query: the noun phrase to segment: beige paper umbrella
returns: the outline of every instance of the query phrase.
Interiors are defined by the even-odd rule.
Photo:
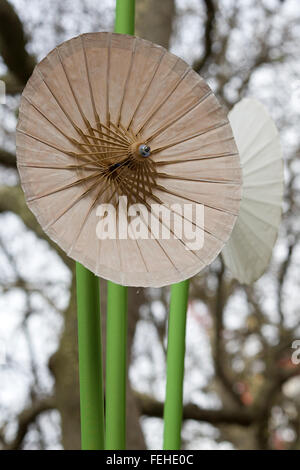
[[[217,256],[230,235],[239,210],[241,186],[239,156],[227,117],[207,84],[183,61],[161,47],[139,38],[109,33],[92,33],[82,35],[60,45],[38,64],[22,95],[17,135],[17,156],[22,185],[29,206],[47,234],[61,246],[68,255],[81,263],[97,275],[124,285],[139,286],[162,286],[188,278],[197,273]],[[203,245],[191,245],[184,228],[180,237],[179,225],[189,222],[194,232],[201,231],[204,241]],[[171,223],[161,210],[161,206],[171,208]],[[197,204],[204,208],[204,217],[195,217]],[[112,205],[115,210],[115,227],[108,214]],[[184,212],[185,206],[191,206],[193,212]],[[115,237],[106,227],[115,228]],[[133,204],[140,204],[139,209],[132,209]],[[169,238],[163,230],[169,230]]]
[[[229,114],[229,118],[240,154],[242,167],[243,181],[242,201],[239,215],[231,236],[222,253],[224,261],[234,277],[242,283],[249,284],[258,279],[264,272],[268,266],[276,239],[281,218],[283,193],[283,161],[279,135],[275,124],[262,104],[253,99],[242,99]]]

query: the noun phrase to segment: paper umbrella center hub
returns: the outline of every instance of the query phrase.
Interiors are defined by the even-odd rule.
[[[88,125],[85,131],[77,129],[81,139],[71,140],[78,148],[78,152],[69,152],[69,156],[76,157],[79,176],[83,184],[90,189],[99,185],[99,191],[97,195],[98,202],[117,203],[119,196],[127,196],[129,203],[145,203],[158,199],[153,196],[153,188],[157,187],[156,180],[158,174],[155,162],[151,158],[151,147],[143,141],[140,135],[133,132],[130,128],[126,129],[120,123],[117,125],[111,122],[104,124],[98,121],[94,126]]]

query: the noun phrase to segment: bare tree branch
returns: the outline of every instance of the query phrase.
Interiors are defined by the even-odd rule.
[[[222,409],[202,409],[193,404],[190,403],[183,406],[183,420],[189,420],[204,421],[213,424],[238,424],[244,426],[249,426],[255,421],[255,414],[248,409],[232,409],[228,410]],[[147,395],[144,395],[136,392],[137,399],[140,407],[141,413],[148,416],[162,418],[163,414],[164,404]]]
[[[213,35],[215,23],[216,11],[216,6],[213,0],[203,0],[206,10],[206,17],[204,39],[204,52],[201,58],[194,62],[193,67],[196,72],[201,73],[203,68],[206,67],[209,60],[212,54],[213,39]]]
[[[2,165],[8,168],[11,168],[16,169],[16,159],[15,155],[3,149],[0,149],[0,165]]]
[[[25,84],[32,73],[35,63],[34,59],[26,50],[26,45],[27,41],[24,32],[23,25],[13,7],[7,0],[1,0],[0,5],[0,35],[1,39],[0,44],[0,53],[10,72],[19,80],[21,84]]]
[[[35,217],[28,208],[25,202],[24,195],[20,187],[19,186],[13,187],[8,186],[0,187],[0,212],[13,212],[19,216],[27,227],[35,232],[38,237],[46,240],[52,248],[56,250],[61,257],[65,264],[71,269],[74,263],[58,245],[46,235],[37,221]]]
[[[224,294],[223,276],[225,268],[222,260],[220,257],[221,267],[217,276],[217,284],[215,305],[214,309],[215,331],[215,348],[214,361],[216,370],[216,374],[227,392],[238,406],[243,406],[240,396],[236,393],[231,379],[228,373],[228,367],[226,368],[227,361],[226,360],[226,352],[223,346],[223,332],[224,328],[223,319],[223,314],[227,299]]]
[[[50,398],[33,404],[30,408],[26,409],[19,415],[18,420],[18,429],[17,434],[15,438],[12,443],[6,445],[4,450],[20,450],[24,439],[28,431],[30,425],[33,424],[39,415],[45,412],[55,408],[55,404],[52,398]]]

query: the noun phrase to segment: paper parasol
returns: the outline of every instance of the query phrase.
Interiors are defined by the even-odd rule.
[[[283,160],[278,131],[273,121],[262,104],[253,99],[244,99],[232,108],[234,109],[228,114],[240,155],[242,167],[243,180],[242,201],[238,218],[230,238],[222,252],[223,259],[233,276],[242,283],[249,284],[255,281],[261,276],[268,266],[276,239],[281,218],[283,191]]]
[[[241,173],[238,153],[227,117],[207,84],[183,61],[161,47],[139,38],[109,33],[89,33],[70,40],[57,47],[38,64],[23,93],[17,130],[17,157],[22,186],[29,206],[44,230],[70,256],[98,275],[123,285],[140,286],[161,286],[187,279],[197,273],[215,258],[229,237],[238,213],[241,195]],[[96,230],[99,219],[96,212],[99,204],[109,203],[115,205],[117,216],[126,213],[125,208],[117,202],[120,195],[128,197],[128,203],[142,203],[150,213],[151,204],[202,204],[204,208],[204,223],[201,228],[204,235],[204,245],[198,250],[187,249],[185,238],[152,239],[151,227],[147,225],[148,239],[122,239],[118,232],[116,239],[99,239]],[[158,217],[159,224],[163,225],[162,219]]]

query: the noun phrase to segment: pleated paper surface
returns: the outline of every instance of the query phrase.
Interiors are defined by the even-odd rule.
[[[21,181],[28,204],[44,230],[70,256],[98,275],[124,285],[139,286],[160,286],[181,281],[199,272],[215,258],[229,238],[239,210],[241,194],[241,173],[238,153],[229,123],[224,111],[204,80],[183,61],[159,46],[138,38],[110,33],[91,33],[82,35],[60,45],[38,64],[22,95],[17,135],[17,158]],[[202,235],[203,243],[191,245],[187,234],[176,229],[189,220],[192,228]],[[172,208],[170,213],[179,216],[173,224],[157,210],[157,206]],[[112,226],[112,219],[107,218],[111,205],[115,210],[116,236],[105,235]],[[160,234],[168,228],[171,236],[154,235],[153,224],[156,220]],[[203,217],[193,217],[197,205],[203,207]],[[142,144],[150,151],[146,158],[139,152]],[[128,207],[139,204],[140,212],[129,212]],[[192,215],[183,209],[186,205],[194,206]],[[134,223],[140,220],[140,231]]]
[[[240,213],[230,239],[222,252],[225,263],[235,278],[243,283],[250,284],[259,278],[264,272],[268,266],[276,239],[282,211],[283,187],[283,161],[279,135],[274,123],[264,107],[257,101],[253,99],[243,99],[229,114],[229,118],[241,158],[243,178],[243,187]]]

